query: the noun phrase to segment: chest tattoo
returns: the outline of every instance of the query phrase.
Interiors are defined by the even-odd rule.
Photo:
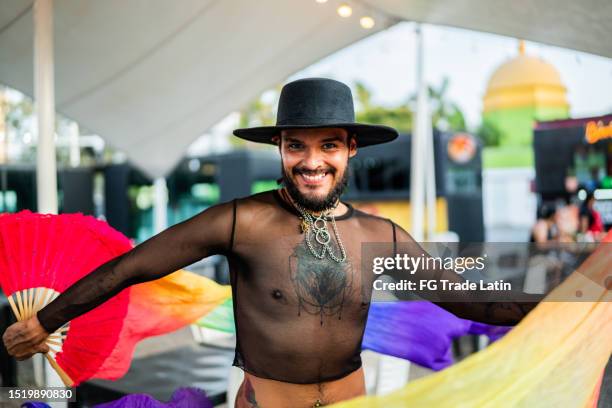
[[[319,259],[312,256],[304,242],[295,247],[289,259],[291,281],[298,299],[298,315],[301,315],[302,311],[312,315],[319,315],[321,325],[323,325],[323,316],[337,316],[338,320],[342,318],[342,311],[344,304],[351,292],[353,284],[353,271],[351,263],[347,260],[341,263],[335,262],[329,258]]]

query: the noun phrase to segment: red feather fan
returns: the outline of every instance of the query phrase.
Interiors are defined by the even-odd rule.
[[[19,321],[28,319],[82,277],[88,274],[102,264],[130,250],[132,246],[128,239],[105,223],[80,213],[55,215],[34,213],[25,210],[15,214],[0,213],[0,284],[10,303],[14,313]],[[114,349],[128,309],[129,288],[93,310],[71,321],[50,335],[47,340],[50,350],[45,355],[67,386],[74,386],[92,377]]]

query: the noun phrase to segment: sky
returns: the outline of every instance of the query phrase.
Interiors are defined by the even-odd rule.
[[[428,83],[439,86],[446,75],[450,81],[448,92],[449,98],[460,106],[465,114],[469,127],[476,128],[480,123],[482,100],[488,80],[497,67],[518,54],[518,39],[460,29],[429,25],[423,25],[424,47],[424,76]],[[360,80],[369,87],[376,102],[385,105],[397,104],[407,99],[415,90],[415,64],[416,56],[415,23],[401,23],[358,42],[316,63],[294,75],[290,79],[314,76],[331,77],[350,84]],[[526,54],[540,57],[551,64],[559,71],[561,78],[567,89],[572,117],[593,116],[612,112],[612,59],[526,41]]]

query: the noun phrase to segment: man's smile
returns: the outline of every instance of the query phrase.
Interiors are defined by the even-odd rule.
[[[302,171],[298,173],[297,177],[302,181],[302,183],[308,186],[321,186],[325,184],[329,175],[331,177],[330,171],[324,171],[308,172]]]

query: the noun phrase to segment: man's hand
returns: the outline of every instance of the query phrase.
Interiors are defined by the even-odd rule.
[[[39,322],[36,315],[27,320],[15,323],[7,328],[2,338],[5,346],[9,354],[19,360],[25,360],[37,353],[45,353],[49,351],[49,347],[45,342],[49,335]]]

